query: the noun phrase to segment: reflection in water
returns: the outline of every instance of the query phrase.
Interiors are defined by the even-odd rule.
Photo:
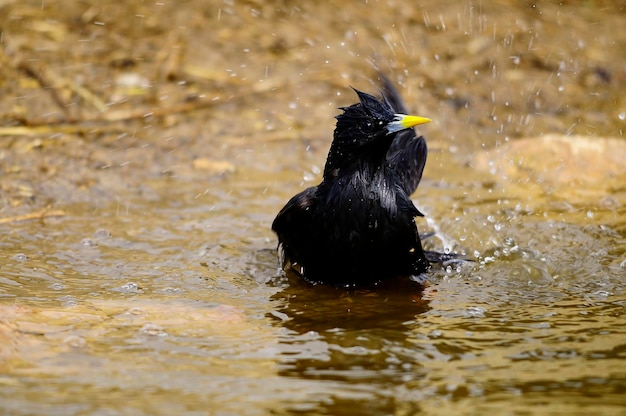
[[[416,316],[428,310],[428,302],[422,299],[423,286],[406,278],[391,279],[371,289],[352,289],[340,288],[327,285],[312,285],[290,273],[287,277],[289,285],[273,297],[286,302],[281,311],[289,317],[286,323],[290,329],[300,332],[315,331],[320,332],[340,330],[356,331],[378,329],[385,329],[395,331],[404,327],[406,322],[414,320]]]
[[[322,397],[314,397],[312,404],[317,410],[333,414],[349,413],[358,414],[392,412],[395,406],[392,392],[394,387],[419,376],[420,366],[411,353],[412,345],[408,338],[412,324],[425,312],[430,309],[428,301],[422,298],[423,286],[406,278],[387,282],[374,289],[349,289],[320,285],[314,286],[291,274],[286,277],[289,285],[272,297],[282,305],[276,312],[277,324],[287,330],[281,338],[282,350],[279,375],[290,378],[312,380],[335,387]]]

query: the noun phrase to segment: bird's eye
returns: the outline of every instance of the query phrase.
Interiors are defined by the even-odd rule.
[[[385,123],[381,120],[376,119],[374,120],[369,120],[365,121],[362,125],[362,130],[365,132],[371,132],[376,129],[380,129],[384,124]]]

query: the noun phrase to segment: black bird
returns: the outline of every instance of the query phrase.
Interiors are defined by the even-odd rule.
[[[428,118],[408,115],[399,94],[390,81],[382,77],[382,99],[354,89],[360,102],[340,109],[344,112],[338,116],[334,136],[325,166],[322,183],[305,190],[291,198],[273,221],[272,230],[277,234],[283,257],[283,269],[291,268],[312,283],[327,283],[339,286],[365,286],[375,284],[387,278],[403,276],[416,276],[431,268],[422,246],[415,221],[415,216],[422,216],[409,197],[416,189],[421,179],[427,156],[427,146],[424,138],[416,135],[413,126],[429,122]]]

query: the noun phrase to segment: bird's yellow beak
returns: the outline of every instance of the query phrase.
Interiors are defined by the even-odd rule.
[[[431,119],[423,117],[410,115],[400,114],[394,114],[394,120],[387,124],[386,128],[387,128],[389,134],[393,133],[413,127],[417,125],[424,124],[432,121]]]

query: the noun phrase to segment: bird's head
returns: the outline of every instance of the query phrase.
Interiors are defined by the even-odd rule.
[[[360,102],[347,107],[342,107],[343,113],[336,117],[337,121],[333,140],[326,165],[325,172],[334,176],[343,165],[348,164],[360,159],[384,160],[387,151],[397,132],[432,121],[427,118],[396,113],[386,98],[379,99],[369,94],[354,89],[359,98]]]

